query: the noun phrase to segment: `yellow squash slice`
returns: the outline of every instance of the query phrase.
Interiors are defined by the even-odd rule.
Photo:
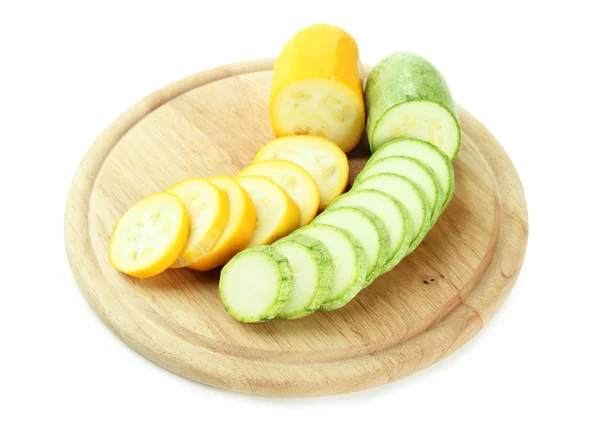
[[[260,162],[254,163],[241,171],[237,176],[254,175],[264,176],[270,179],[280,186],[299,207],[301,216],[300,223],[301,227],[311,222],[315,216],[317,212],[320,200],[318,187],[311,175],[305,170],[297,164],[284,160],[266,160]]]
[[[327,137],[335,143],[346,153],[356,146],[360,139],[365,125],[365,111],[363,95],[363,86],[358,47],[354,39],[340,27],[324,24],[316,24],[303,29],[294,35],[285,46],[275,62],[270,100],[270,114],[272,127],[276,137],[301,134]]]
[[[229,201],[226,193],[205,179],[194,178],[182,181],[171,187],[168,191],[179,197],[185,206],[190,219],[190,228],[187,242],[179,258],[172,264],[170,268],[181,268],[197,262],[208,254],[219,239],[229,220]]]
[[[257,175],[237,176],[236,181],[246,190],[252,199],[256,209],[256,225],[253,235],[246,247],[252,247],[270,244],[279,239],[289,234],[300,226],[300,210],[296,204],[283,189],[270,179],[266,177]]]
[[[229,201],[229,220],[221,236],[208,255],[188,267],[195,270],[206,271],[225,264],[236,254],[245,248],[250,240],[254,232],[256,220],[256,210],[253,202],[249,195],[236,181],[229,177],[225,176],[216,176],[205,179],[215,185],[227,194]]]
[[[280,159],[290,161],[300,166],[310,174],[318,186],[320,199],[319,210],[323,210],[346,189],[348,180],[349,166],[347,157],[335,143],[323,137],[298,135],[283,137],[273,140],[260,149],[255,158],[254,162],[276,159]]]
[[[114,228],[110,239],[109,250],[109,260],[113,267],[122,272],[138,278],[146,278],[159,274],[168,268],[178,257],[186,244],[189,228],[189,218],[184,205],[178,197],[169,193],[156,193],[141,200],[125,212]]]

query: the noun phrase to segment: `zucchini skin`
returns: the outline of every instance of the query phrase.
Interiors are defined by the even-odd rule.
[[[399,138],[386,143],[378,149],[366,163],[365,168],[379,160],[379,155],[383,155],[383,150],[387,148],[391,149],[398,148],[399,152],[390,154],[385,157],[396,156],[405,156],[414,158],[420,161],[424,164],[431,164],[421,156],[417,151],[416,155],[411,149],[413,146],[426,148],[439,155],[444,161],[448,170],[448,177],[444,179],[447,181],[448,187],[445,198],[440,211],[440,216],[452,199],[455,187],[455,177],[454,168],[452,162],[445,152],[438,147],[424,140],[413,138]],[[405,145],[408,149],[402,150]]]

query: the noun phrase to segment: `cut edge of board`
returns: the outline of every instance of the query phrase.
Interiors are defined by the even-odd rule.
[[[66,205],[64,225],[66,252],[75,279],[86,300],[109,328],[133,349],[155,363],[180,375],[211,386],[249,394],[277,396],[316,396],[345,393],[385,384],[420,371],[454,352],[475,335],[490,321],[510,292],[519,274],[525,255],[528,232],[527,209],[523,189],[515,168],[499,143],[474,117],[460,107],[461,118],[467,118],[478,131],[478,143],[484,142],[477,150],[487,162],[496,182],[494,236],[488,258],[484,258],[476,274],[468,284],[474,288],[464,300],[459,294],[449,309],[426,329],[406,341],[395,339],[382,348],[353,355],[334,354],[329,358],[302,359],[281,357],[278,361],[266,360],[260,350],[249,349],[241,356],[225,346],[215,347],[210,340],[195,336],[185,336],[159,314],[136,309],[134,297],[123,301],[117,291],[104,289],[110,285],[100,274],[94,273],[95,265],[90,265],[90,261],[97,261],[89,242],[88,208],[97,176],[113,148],[129,130],[146,116],[170,100],[203,85],[238,75],[271,70],[274,62],[271,58],[226,65],[201,72],[173,83],[149,95],[126,111],[104,130],[82,159],[71,184]],[[99,300],[99,289],[109,293],[109,302]]]

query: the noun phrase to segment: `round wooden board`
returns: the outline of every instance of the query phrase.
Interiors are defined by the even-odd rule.
[[[113,225],[124,211],[143,196],[160,191],[185,178],[224,174],[232,176],[251,162],[256,151],[273,137],[267,110],[273,60],[259,60],[224,66],[190,76],[151,94],[114,121],[93,144],[77,170],[69,194],[65,218],[65,241],[69,261],[78,285],[91,306],[117,335],[142,355],[173,372],[208,385],[250,394],[282,396],[305,396],[344,393],[388,383],[421,370],[452,353],[471,338],[490,320],[512,289],[523,261],[528,233],[526,204],[520,180],[509,158],[489,132],[471,114],[460,108],[463,137],[461,150],[455,162],[456,190],[452,202],[418,249],[393,270],[375,281],[344,308],[330,312],[318,312],[299,320],[242,325],[226,314],[217,293],[219,270],[203,273],[186,270],[170,270],[154,278],[141,281],[116,272],[107,260],[107,245]],[[365,140],[351,154],[351,181],[369,158],[368,147]]]

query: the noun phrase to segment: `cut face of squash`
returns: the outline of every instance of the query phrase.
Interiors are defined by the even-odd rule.
[[[344,152],[348,152],[359,142],[364,126],[364,110],[361,100],[357,100],[356,96],[342,85],[329,79],[321,78],[312,78],[292,83],[280,92],[274,101],[271,113],[273,130],[278,137],[290,135],[308,135],[325,137],[337,144]]]
[[[226,226],[217,242],[209,253],[197,262],[188,266],[190,268],[195,270],[204,271],[223,265],[239,252],[244,249],[250,240],[254,231],[256,220],[256,211],[252,200],[246,191],[236,181],[229,177],[223,176],[216,176],[205,179],[215,185],[227,194],[229,201],[229,220]]]
[[[109,260],[113,267],[122,272],[138,278],[146,278],[159,274],[168,268],[177,258],[183,250],[188,236],[189,226],[189,219],[184,205],[178,197],[169,193],[157,193],[143,199],[126,211],[114,228],[110,239],[109,250]]]
[[[280,159],[292,162],[302,167],[311,175],[318,187],[320,199],[319,210],[323,210],[346,189],[348,180],[349,166],[346,154],[334,143],[326,138],[306,135],[295,135],[278,138],[266,144],[255,156],[255,162]]]
[[[190,219],[190,229],[187,242],[180,256],[171,267],[176,268],[185,267],[198,261],[209,253],[220,237],[229,219],[229,202],[227,194],[205,179],[188,179],[176,184],[167,191],[178,196],[185,206]]]
[[[354,39],[340,27],[324,24],[317,24],[302,29],[289,40],[277,58],[274,66],[270,105],[271,125],[276,136],[301,135],[323,136],[333,141],[345,152],[350,151],[359,141],[365,125],[365,111],[363,95],[362,76],[358,47]]]
[[[300,210],[296,204],[283,189],[270,179],[264,176],[252,175],[236,177],[236,181],[247,191],[253,202],[256,210],[256,225],[252,236],[247,247],[253,247],[270,244],[279,239],[289,234],[300,226]]]
[[[266,177],[270,179],[283,189],[296,204],[299,208],[301,217],[300,225],[305,225],[311,222],[317,212],[320,200],[318,187],[310,174],[297,164],[284,160],[267,160],[261,162],[255,163],[249,166],[240,172],[238,176],[253,175],[257,175]]]

